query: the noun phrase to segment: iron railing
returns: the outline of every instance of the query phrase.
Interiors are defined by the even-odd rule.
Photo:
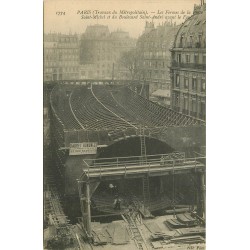
[[[205,157],[185,158],[185,153],[176,152],[174,153],[168,154],[148,155],[144,157],[140,156],[118,157],[112,158],[88,159],[84,160],[85,166],[83,171],[88,178],[93,177],[102,177],[116,175],[133,175],[147,173],[168,172],[172,172],[197,168],[201,169],[205,168]]]

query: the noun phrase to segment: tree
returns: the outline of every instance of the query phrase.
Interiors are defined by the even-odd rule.
[[[135,49],[128,50],[130,51],[123,52],[119,60],[118,64],[124,67],[129,71],[131,78],[131,80],[133,80],[137,78],[139,79],[142,72],[142,70],[140,67],[140,62],[142,57],[138,50],[134,48]]]

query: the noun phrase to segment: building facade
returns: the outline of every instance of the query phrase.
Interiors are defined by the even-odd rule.
[[[179,27],[174,24],[166,22],[159,25],[155,28],[154,23],[152,22],[146,22],[145,29],[144,33],[140,36],[137,42],[137,49],[141,55],[140,62],[141,78],[149,82],[150,89],[149,91],[151,95],[158,90],[170,90],[170,74],[169,70],[170,62],[171,55],[169,50],[173,44],[175,37]],[[163,93],[162,98],[166,97],[166,93],[163,91],[158,91],[158,93]]]
[[[44,81],[53,80],[73,80],[79,78],[79,47],[78,38],[76,34],[72,35],[67,33],[67,35],[58,33],[51,34],[45,34],[44,37]]]
[[[171,77],[171,107],[176,111],[205,120],[206,114],[206,3],[198,6],[196,4],[194,7],[193,15],[185,21],[179,29],[176,36],[173,48],[171,50],[171,65],[170,69]]]
[[[87,79],[120,78],[118,79],[124,78],[124,73],[127,74],[126,69],[121,67],[118,63],[119,59],[123,52],[128,51],[135,47],[136,41],[135,39],[129,37],[129,33],[124,31],[118,30],[110,33],[108,26],[100,25],[92,25],[87,27],[85,33],[82,35],[80,43],[80,79]]]

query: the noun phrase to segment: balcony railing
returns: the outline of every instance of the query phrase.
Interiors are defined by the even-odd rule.
[[[199,69],[206,70],[206,64],[189,63],[184,63],[180,62],[172,61],[171,66],[172,67],[188,68],[195,69]]]

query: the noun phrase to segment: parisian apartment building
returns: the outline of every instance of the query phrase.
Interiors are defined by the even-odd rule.
[[[123,53],[132,49],[136,47],[136,39],[134,39],[129,36],[129,32],[118,30],[110,33],[108,26],[95,24],[97,25],[93,25],[87,26],[86,31],[82,35],[80,42],[80,79],[109,79],[113,78],[122,79],[127,77],[128,71],[125,67],[121,67],[119,60]]]
[[[44,80],[47,81],[54,80],[71,80],[79,78],[79,61],[80,63],[79,54],[79,40],[77,34],[72,34],[49,33],[44,35]]]
[[[176,35],[179,28],[175,23],[166,22],[159,24],[156,28],[154,22],[146,22],[145,27],[144,33],[140,36],[137,42],[137,49],[140,55],[140,67],[142,74],[142,78],[148,82],[149,82],[149,90],[150,98],[154,101],[156,101],[165,106],[170,106],[170,72],[169,68],[171,60],[171,56],[170,49],[173,45],[174,40]]]
[[[204,120],[206,116],[206,3],[194,7],[193,15],[185,21],[179,29],[176,36],[173,47],[171,50],[171,60],[172,60],[170,69],[171,77],[171,107],[175,110],[184,114],[189,115]]]

